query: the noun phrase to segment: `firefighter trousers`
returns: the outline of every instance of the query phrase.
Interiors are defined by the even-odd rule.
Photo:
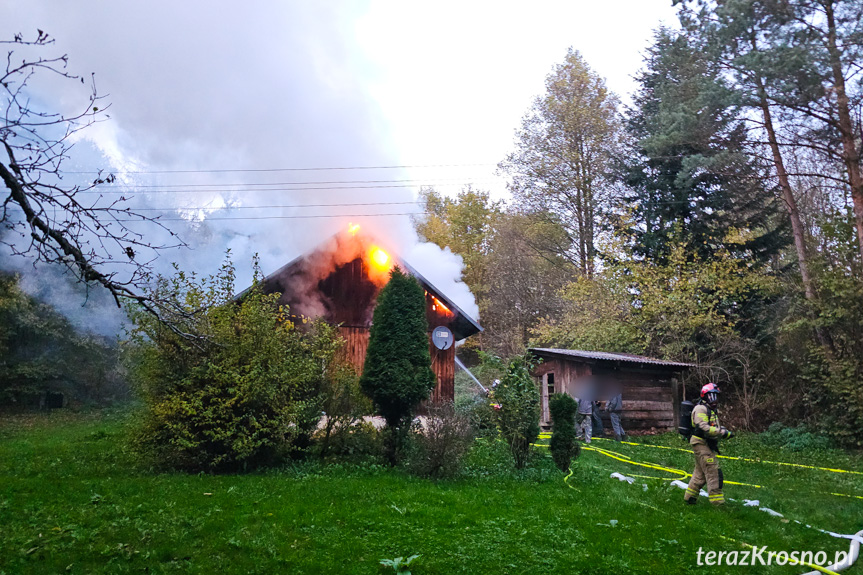
[[[684,500],[693,504],[697,499],[701,489],[706,483],[710,502],[715,505],[725,504],[720,477],[720,471],[717,456],[707,445],[699,443],[692,445],[695,458],[695,466],[692,476],[685,493]]]

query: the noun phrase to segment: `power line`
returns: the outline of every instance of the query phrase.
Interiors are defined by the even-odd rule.
[[[506,179],[500,176],[489,180],[485,174],[482,180],[478,180],[465,177],[458,178],[412,179],[352,180],[322,181],[267,182],[205,183],[179,184],[129,184],[115,183],[114,186],[129,188],[151,188],[174,187],[178,188],[193,187],[230,186],[247,186],[251,187],[270,186],[328,185],[355,184],[382,184],[415,183],[422,185],[439,185],[443,182],[450,182],[457,185],[462,183],[466,184],[482,182],[492,182]]]
[[[285,205],[225,206],[207,206],[193,207],[173,206],[162,208],[147,207],[143,208],[129,208],[129,212],[148,211],[189,210],[223,210],[246,209],[271,209],[294,208],[340,207],[353,206],[368,206],[391,205],[417,205],[416,201],[410,201],[406,202],[379,202],[357,203],[339,203],[317,204],[295,204]],[[123,207],[122,211],[127,210]]]
[[[497,166],[493,163],[474,163],[470,164],[448,164],[404,165],[357,166],[305,167],[281,168],[239,169],[214,169],[192,170],[148,170],[113,172],[108,170],[98,171],[63,171],[69,174],[103,174],[112,173],[116,175],[121,174],[162,174],[185,173],[249,173],[272,172],[296,172],[319,171],[340,171],[386,169],[406,169],[429,168],[458,167]]]
[[[368,214],[333,214],[311,215],[279,216],[258,216],[236,217],[222,217],[206,218],[199,220],[184,218],[122,219],[115,219],[110,221],[115,222],[140,222],[155,221],[159,222],[172,221],[182,221],[192,223],[201,223],[209,221],[232,220],[260,220],[283,219],[303,219],[326,218],[357,218],[420,215],[428,214],[430,212],[406,212],[402,213]]]
[[[494,181],[487,182],[481,181],[471,181],[446,184],[406,184],[327,187],[312,187],[268,188],[260,187],[251,189],[235,188],[217,188],[183,189],[145,189],[138,191],[136,189],[128,190],[93,189],[76,192],[80,194],[120,194],[141,193],[145,194],[158,193],[222,193],[245,192],[282,192],[305,191],[331,191],[373,189],[409,189],[427,187],[445,187],[472,184],[478,184],[493,183]],[[284,185],[275,183],[273,184],[237,184],[244,186],[267,186]],[[203,184],[201,185],[189,185],[189,187],[213,185],[215,184]],[[160,186],[152,186],[156,188]]]

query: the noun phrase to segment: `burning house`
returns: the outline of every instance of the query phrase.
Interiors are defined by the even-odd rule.
[[[425,290],[432,368],[438,380],[431,397],[432,401],[454,401],[455,342],[482,331],[482,327],[449,298],[405,261],[360,230],[359,226],[351,226],[347,232],[335,235],[312,251],[298,257],[264,279],[263,288],[266,293],[281,292],[280,303],[289,306],[291,315],[298,317],[320,318],[337,325],[346,343],[343,352],[345,359],[361,373],[365,360],[373,314],[378,294],[389,278],[390,271],[397,266],[414,277]]]

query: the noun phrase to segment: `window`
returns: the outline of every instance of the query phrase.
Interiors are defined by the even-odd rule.
[[[547,396],[550,396],[555,393],[554,377],[554,373],[547,373]]]

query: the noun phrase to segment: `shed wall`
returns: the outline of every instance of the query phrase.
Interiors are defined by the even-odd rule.
[[[550,389],[547,384],[549,372],[554,374],[554,392],[558,393],[565,392],[577,397],[579,392],[578,380],[589,375],[596,375],[609,384],[615,382],[622,386],[623,410],[621,417],[624,429],[639,431],[654,428],[658,430],[672,429],[676,427],[675,406],[675,387],[674,372],[658,369],[647,369],[623,366],[605,367],[599,364],[590,364],[582,361],[559,358],[546,358],[536,367],[533,373],[541,392],[541,425],[546,426],[551,424],[548,412],[548,401]],[[610,420],[606,412],[599,412],[607,429],[611,429]],[[601,400],[608,399],[601,391]]]

